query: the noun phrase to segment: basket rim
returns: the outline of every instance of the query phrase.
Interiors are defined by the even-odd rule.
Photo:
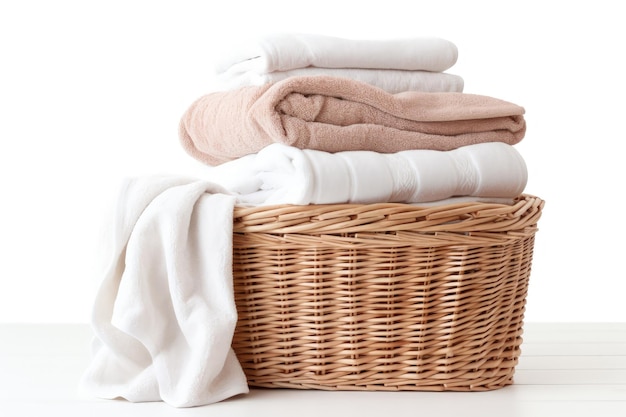
[[[541,198],[528,194],[522,194],[514,199],[512,204],[478,202],[472,201],[451,203],[438,206],[397,203],[350,204],[304,205],[279,205],[248,207],[235,206],[234,211],[233,233],[241,233],[301,234],[308,235],[339,235],[349,233],[390,232],[451,233],[521,233],[525,235],[534,233],[545,203]]]

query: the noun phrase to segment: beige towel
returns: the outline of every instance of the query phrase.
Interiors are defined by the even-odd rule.
[[[520,142],[525,134],[524,108],[512,103],[486,96],[449,92],[438,93],[408,92],[393,94],[362,82],[345,78],[322,76],[288,78],[270,85],[245,87],[231,91],[211,93],[196,100],[182,117],[179,130],[182,146],[193,157],[209,165],[216,165],[259,151],[269,144],[276,142],[300,148],[334,152],[350,150],[367,150],[385,153],[391,153],[413,149],[449,150],[472,144],[497,141],[512,144]]]

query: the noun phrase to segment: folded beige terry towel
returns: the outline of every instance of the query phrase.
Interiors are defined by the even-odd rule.
[[[515,104],[487,96],[450,92],[405,92],[393,94],[362,82],[345,78],[325,76],[293,77],[269,85],[245,87],[235,90],[208,94],[195,101],[182,117],[179,132],[182,146],[193,157],[209,165],[217,165],[258,151],[275,141],[299,148],[335,152],[350,150],[367,150],[386,153],[415,149],[449,150],[472,144],[498,141],[513,145],[523,139],[526,127],[523,108]]]

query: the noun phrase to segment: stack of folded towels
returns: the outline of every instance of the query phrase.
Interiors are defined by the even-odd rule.
[[[463,78],[446,72],[457,62],[457,48],[452,42],[437,38],[358,40],[299,34],[281,34],[255,39],[218,60],[215,90],[193,102],[181,119],[179,130],[181,145],[191,156],[207,166],[206,177],[199,179],[166,176],[129,179],[122,188],[111,227],[109,263],[93,308],[94,356],[82,382],[95,395],[105,398],[123,397],[131,401],[164,401],[176,407],[207,405],[248,391],[246,379],[230,346],[237,318],[232,289],[232,216],[234,205],[373,203],[443,204],[461,200],[508,203],[524,191],[527,179],[526,163],[514,147],[524,136],[526,127],[523,107],[488,96],[463,93]]]

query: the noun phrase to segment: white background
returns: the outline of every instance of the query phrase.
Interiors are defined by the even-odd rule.
[[[177,135],[178,119],[194,99],[207,92],[214,58],[225,42],[272,31],[315,33],[362,39],[423,36],[438,36],[453,41],[459,48],[458,63],[448,71],[465,78],[465,92],[495,96],[526,107],[527,135],[517,147],[526,160],[530,175],[527,191],[547,200],[537,237],[526,321],[626,321],[624,217],[622,207],[626,160],[623,156],[625,79],[623,14],[615,1],[355,1],[170,1],[0,1],[0,6],[0,280],[0,322],[87,322],[99,278],[98,244],[103,217],[120,179],[126,176],[161,173],[199,173],[202,169],[180,148]]]

